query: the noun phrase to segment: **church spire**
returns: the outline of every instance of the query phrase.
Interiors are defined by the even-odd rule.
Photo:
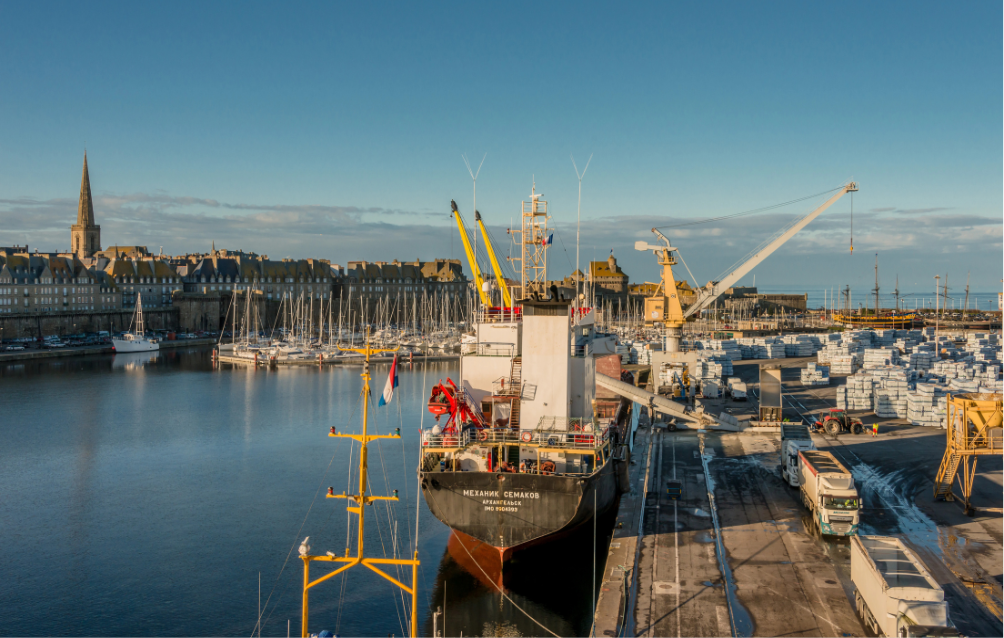
[[[88,170],[86,150],[84,156],[81,186],[78,207],[78,214],[77,225],[84,227],[91,227],[95,225],[94,220],[94,214]]]
[[[71,226],[71,250],[81,259],[91,257],[101,250],[100,233],[100,227],[95,224],[94,211],[89,178],[86,151],[85,149],[80,192],[77,223]]]

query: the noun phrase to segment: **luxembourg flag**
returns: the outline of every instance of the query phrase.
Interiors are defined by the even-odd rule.
[[[397,357],[395,354],[392,364],[386,384],[381,397],[378,403],[378,406],[383,406],[389,404],[392,400],[395,388],[398,386],[397,361]]]

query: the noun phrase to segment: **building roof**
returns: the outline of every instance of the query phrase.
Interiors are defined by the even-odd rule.
[[[617,264],[615,259],[612,254],[606,261],[591,261],[589,266],[590,270],[590,276],[594,278],[600,278],[621,277],[626,278],[627,276]]]
[[[77,226],[92,227],[95,225],[94,220],[94,214],[89,177],[86,151],[85,150],[80,194],[78,205],[78,213]]]

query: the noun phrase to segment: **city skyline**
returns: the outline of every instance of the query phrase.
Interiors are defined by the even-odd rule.
[[[975,290],[997,290],[1001,276],[1001,209],[999,6],[917,4],[908,14],[883,6],[851,5],[839,15],[802,4],[762,16],[754,7],[636,7],[615,12],[589,5],[573,14],[556,6],[521,11],[458,6],[431,9],[305,8],[276,15],[258,4],[237,15],[211,7],[192,21],[194,4],[168,9],[63,6],[40,20],[39,7],[6,6],[0,49],[17,63],[0,70],[0,107],[14,123],[0,147],[0,244],[25,243],[43,250],[68,250],[66,229],[76,217],[76,182],[85,145],[89,152],[94,206],[105,244],[142,245],[171,254],[207,250],[210,243],[280,257],[314,256],[343,262],[463,256],[448,215],[451,198],[471,222],[471,182],[460,156],[488,156],[478,181],[478,208],[499,238],[535,181],[550,202],[559,231],[550,266],[555,278],[574,271],[576,180],[569,154],[581,164],[594,154],[583,184],[581,265],[614,252],[635,281],[657,278],[652,256],[633,252],[633,241],[653,239],[647,229],[763,207],[829,190],[852,177],[862,186],[854,198],[854,254],[850,254],[850,201],[847,197],[788,244],[788,260],[776,255],[757,268],[758,282],[817,287],[870,285],[876,251],[885,288],[898,273],[903,291],[932,290],[935,273],[963,282],[970,271]],[[818,199],[761,215],[667,231],[698,278],[711,279]],[[86,55],[74,59],[71,29],[91,33]],[[520,46],[514,34],[540,30],[532,46]]]

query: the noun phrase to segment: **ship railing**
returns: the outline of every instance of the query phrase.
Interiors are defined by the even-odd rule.
[[[494,396],[520,396],[522,391],[521,386],[514,385],[508,377],[500,377],[492,382],[492,390]]]
[[[591,419],[543,416],[538,423],[537,427],[530,431],[532,443],[540,447],[552,448],[592,450],[600,447],[605,443],[607,434],[605,428],[601,428],[598,419]]]
[[[591,343],[588,343],[580,345],[571,345],[571,356],[574,358],[581,358],[589,356],[592,352]]]
[[[476,436],[476,429],[470,428],[460,432],[447,432],[434,435],[430,429],[423,433],[422,442],[423,450],[428,451],[434,449],[452,449],[463,448],[469,445]]]
[[[488,342],[481,342],[474,344],[467,344],[468,346],[472,345],[474,346],[469,353],[481,356],[490,356],[511,358],[515,356],[515,347],[512,343]]]

